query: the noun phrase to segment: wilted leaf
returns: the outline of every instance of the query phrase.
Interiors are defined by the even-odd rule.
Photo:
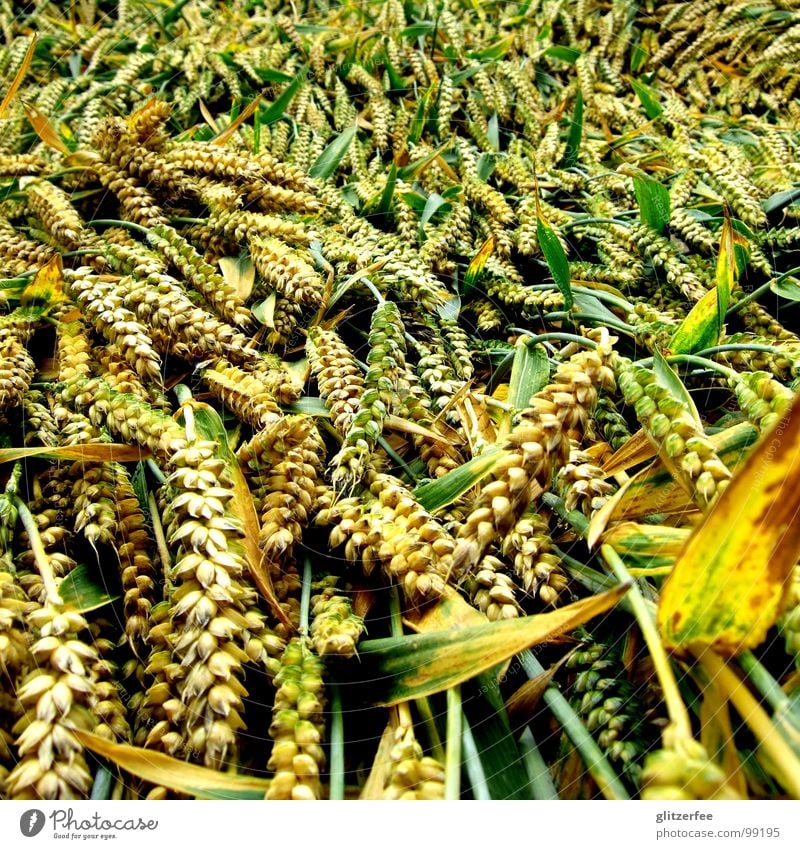
[[[738,751],[734,738],[734,730],[731,722],[729,702],[725,693],[714,678],[704,682],[702,702],[700,706],[699,717],[701,732],[700,741],[708,753],[716,753],[715,761],[726,775],[726,785],[740,798],[747,798],[747,784],[743,761]]]
[[[521,651],[577,627],[614,606],[627,591],[628,585],[622,585],[609,591],[571,604],[552,612],[517,619],[391,638],[364,641],[360,645],[361,671],[374,694],[374,703],[388,705],[436,693],[461,683],[502,663]]]
[[[2,117],[15,95],[26,75],[33,57],[38,36],[35,31],[31,37],[31,41],[23,59],[0,105],[0,117]]]
[[[525,724],[534,716],[538,709],[545,691],[552,681],[557,671],[562,664],[563,660],[551,666],[542,673],[526,681],[511,694],[506,701],[506,706],[510,719],[517,725]]]
[[[710,290],[695,304],[674,333],[669,343],[669,349],[672,354],[689,353],[703,350],[717,344],[721,328],[719,321],[719,311],[720,307],[718,290],[715,288]]]
[[[747,249],[747,240],[733,229],[729,211],[726,206],[716,270],[716,287],[708,292],[695,305],[678,328],[670,341],[669,348],[674,353],[690,353],[712,347],[718,343],[722,331],[732,292],[738,276],[737,249]]]
[[[796,485],[800,472],[800,400],[796,400],[786,417],[770,432],[765,435],[701,524],[693,533],[663,588],[658,609],[658,622],[665,644],[670,648],[709,647],[730,654],[759,645],[777,617],[795,565],[800,555],[800,488]]]
[[[394,745],[394,729],[391,723],[387,723],[379,743],[373,762],[372,767],[359,796],[360,800],[379,800],[383,799],[384,790],[389,781],[391,763],[391,751]]]
[[[210,140],[210,144],[223,145],[228,141],[245,121],[249,119],[256,111],[261,100],[261,95],[258,95],[228,124],[229,125]],[[286,106],[297,91],[291,88],[297,84],[297,77],[281,96],[282,97],[286,96],[287,92],[291,92],[286,102]],[[269,123],[276,118],[269,119],[270,110],[267,110],[266,116],[259,116],[259,124]],[[275,102],[270,109],[280,102],[281,98],[279,97]]]
[[[270,785],[270,780],[221,771],[191,764],[157,751],[120,743],[113,743],[94,733],[73,729],[72,733],[84,747],[115,764],[127,772],[146,782],[169,789],[175,792],[203,799],[264,799]]]
[[[673,514],[696,509],[693,500],[683,487],[677,483],[663,464],[659,462],[639,472],[601,508],[592,520],[592,526],[600,512],[609,511],[606,522],[610,519],[634,518],[655,514]],[[758,429],[748,422],[743,422],[708,437],[722,462],[732,471],[742,464],[751,446],[758,439]]]
[[[489,258],[495,250],[496,238],[492,233],[484,242],[476,254],[471,261],[464,275],[463,282],[463,289],[462,294],[466,299],[475,287],[476,282],[480,279]]]
[[[48,117],[37,108],[32,106],[26,106],[25,110],[28,120],[36,133],[44,143],[63,154],[70,154],[69,148],[53,126]]]
[[[36,308],[46,313],[51,308],[67,300],[64,290],[63,266],[60,254],[54,254],[47,263],[38,270],[32,280],[24,289],[20,298],[20,306]]]
[[[639,430],[618,449],[604,464],[602,468],[606,476],[614,475],[640,464],[656,456],[657,452],[655,448],[644,430]]]
[[[404,621],[410,628],[418,633],[434,632],[483,625],[487,622],[486,617],[465,600],[467,599],[451,586],[447,585],[443,594],[436,602],[422,609],[415,608],[405,612]]]
[[[10,462],[29,457],[39,457],[49,459],[59,459],[82,460],[88,463],[99,462],[137,462],[152,456],[147,448],[114,443],[90,443],[88,444],[52,447],[11,448],[0,449],[0,463]]]
[[[633,522],[624,522],[611,529],[603,535],[603,543],[611,546],[624,559],[634,559],[640,567],[653,568],[671,566],[685,544],[691,532],[690,528],[678,528],[667,525],[642,524]]]

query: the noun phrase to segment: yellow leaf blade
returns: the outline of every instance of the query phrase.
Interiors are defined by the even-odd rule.
[[[603,465],[603,470],[607,476],[614,475],[655,457],[658,452],[644,430],[639,430],[618,449]]]
[[[409,636],[366,641],[360,647],[361,669],[375,685],[380,681],[381,689],[376,694],[376,704],[387,706],[439,692],[462,683],[505,662],[519,652],[571,630],[613,607],[628,590],[630,585],[620,585],[610,590],[547,613],[498,622],[487,623],[484,618],[479,625],[424,632]]]
[[[36,32],[31,37],[31,42],[28,48],[21,64],[5,96],[0,104],[0,118],[4,114],[14,97],[25,77],[32,61],[38,36]]]
[[[603,513],[602,531],[611,519],[636,518],[654,513],[675,514],[694,508],[692,498],[680,484],[676,482],[662,462],[638,471],[623,488],[613,495],[611,500],[596,515]],[[743,422],[709,437],[720,458],[732,472],[741,465],[757,435],[757,430],[751,423]],[[592,525],[597,526],[601,523],[593,518]],[[606,509],[613,502],[612,506]]]
[[[16,448],[0,449],[0,464],[32,457],[40,457],[48,459],[65,459],[89,462],[136,462],[149,458],[151,454],[147,448],[114,443],[93,443],[72,446]]]
[[[24,288],[20,300],[20,306],[36,308],[46,311],[67,299],[64,292],[63,269],[63,263],[60,254],[54,254],[36,273],[31,282]]]
[[[663,589],[658,609],[658,622],[665,645],[670,648],[709,647],[729,655],[758,646],[779,615],[782,601],[800,551],[800,400],[796,400],[786,417],[759,443],[712,510],[691,535]]]
[[[219,771],[182,761],[157,751],[120,743],[113,743],[94,733],[73,729],[72,733],[85,748],[111,761],[126,771],[149,783],[165,787],[176,792],[200,798],[231,799],[249,798],[254,799],[264,798],[270,785],[269,780]]]
[[[25,110],[28,120],[36,133],[41,140],[50,147],[66,155],[70,154],[70,150],[58,133],[49,119],[45,114],[35,107],[27,107],[26,105]]]

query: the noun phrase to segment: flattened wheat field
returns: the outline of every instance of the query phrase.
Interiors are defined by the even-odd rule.
[[[800,343],[800,0],[520,0],[395,0],[0,2],[0,726],[1,799],[623,799],[684,800],[800,798]]]

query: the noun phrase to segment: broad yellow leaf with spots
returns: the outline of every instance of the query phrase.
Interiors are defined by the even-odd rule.
[[[710,647],[727,654],[736,654],[759,645],[779,615],[783,599],[800,553],[800,402],[798,398],[784,419],[762,439],[709,514],[691,535],[663,588],[658,609],[658,623],[665,645],[673,649]]]

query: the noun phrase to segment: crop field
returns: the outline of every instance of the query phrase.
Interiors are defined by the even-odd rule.
[[[691,800],[800,798],[800,320],[800,0],[520,0],[303,0],[0,2],[0,738],[0,799],[600,799]]]

